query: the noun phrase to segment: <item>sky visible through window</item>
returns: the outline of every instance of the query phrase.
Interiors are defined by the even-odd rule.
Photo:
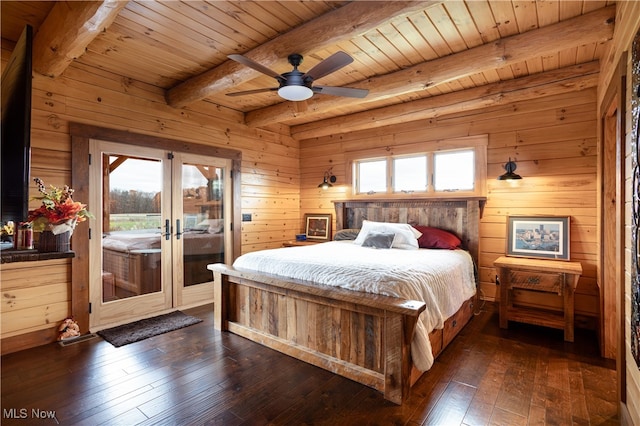
[[[162,163],[158,160],[130,159],[125,161],[114,170],[110,176],[110,183],[111,189],[126,190],[132,190],[155,193],[160,192],[162,188]],[[191,187],[196,188],[202,185],[203,177],[201,173],[194,167],[186,167],[183,177],[187,180],[183,183],[183,187]],[[109,161],[113,161],[115,157],[111,157]],[[203,183],[206,185],[206,178]]]

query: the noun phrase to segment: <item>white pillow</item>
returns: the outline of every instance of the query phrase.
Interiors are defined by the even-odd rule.
[[[362,245],[369,233],[373,232],[392,233],[396,234],[392,247],[403,249],[418,249],[418,238],[423,234],[410,225],[405,223],[396,223],[378,222],[363,220],[362,227],[357,237],[354,241],[354,244]]]

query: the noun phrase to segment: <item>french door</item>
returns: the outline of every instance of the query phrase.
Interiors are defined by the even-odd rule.
[[[90,254],[90,294],[91,304],[90,327],[94,330],[128,322],[162,312],[211,302],[213,298],[212,274],[206,269],[208,263],[231,262],[231,160],[96,140],[90,142],[91,161],[90,172],[90,192],[91,206],[101,206],[100,211],[94,212],[98,229],[91,229]]]

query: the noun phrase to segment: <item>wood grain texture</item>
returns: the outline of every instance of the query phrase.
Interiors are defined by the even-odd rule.
[[[238,70],[226,69],[228,54],[258,52],[256,59],[264,59],[278,72],[289,71],[285,56],[302,48],[305,59],[303,70],[309,69],[335,52],[341,50],[354,57],[354,63],[323,78],[322,83],[331,86],[348,86],[463,53],[482,46],[498,45],[506,38],[536,32],[613,5],[611,0],[594,2],[581,0],[564,1],[558,4],[510,2],[411,2],[410,8],[395,5],[400,2],[366,3],[356,6],[344,1],[287,2],[274,0],[266,7],[260,2],[202,1],[145,2],[132,0],[121,9],[113,22],[91,41],[71,64],[122,76],[125,86],[150,85],[162,91],[176,89],[180,84],[199,82],[206,74],[227,70],[233,76]],[[314,100],[290,106],[291,120],[297,124],[450,93],[598,60],[607,54],[607,44],[568,37],[566,45],[538,56],[507,62],[497,47],[495,67],[461,75],[437,85],[429,85],[429,75],[425,74],[405,83],[418,90],[359,105],[339,105],[321,111]],[[259,89],[275,85],[273,78],[248,70],[252,76],[238,75],[233,83],[223,75],[214,75],[217,79],[192,85],[194,93],[202,91],[206,102],[243,112],[261,110],[282,101],[274,92],[240,97],[228,97],[225,92]],[[4,48],[9,49],[26,23],[33,25],[37,33],[45,33],[47,18],[54,6],[49,2],[7,2],[3,5],[1,29]],[[47,31],[47,40],[70,37],[81,45],[85,31],[68,31],[60,25],[57,32]],[[215,87],[218,80],[224,82],[230,89],[207,94],[207,83]],[[68,13],[69,27],[77,27],[80,20]],[[268,53],[258,54],[265,48],[278,53],[277,59]],[[558,41],[541,38],[541,44]],[[62,74],[71,73],[68,66]]]
[[[178,113],[164,104],[162,95],[158,89],[138,82],[127,81],[112,73],[74,63],[56,80],[34,74],[34,97],[32,119],[32,164],[31,175],[41,177],[46,183],[61,187],[67,183],[76,190],[74,197],[86,203],[88,199],[87,182],[79,179],[88,166],[88,151],[72,153],[71,130],[73,122],[80,123],[88,133],[83,136],[87,142],[90,137],[106,139],[122,137],[128,142],[143,141],[155,145],[161,140],[171,139],[181,144],[175,148],[197,153],[214,150],[217,155],[242,152],[243,160],[234,162],[234,195],[236,200],[243,199],[246,204],[235,209],[235,213],[246,212],[253,214],[253,221],[245,226],[239,225],[234,246],[238,251],[277,246],[289,239],[298,232],[299,167],[297,143],[287,136],[272,130],[249,130],[242,124],[237,114],[223,108],[204,105],[196,111]],[[67,299],[66,308],[50,312],[48,328],[52,330],[65,318],[74,315],[84,333],[88,331],[88,269],[76,269],[76,273],[69,273],[67,284],[80,296]],[[25,348],[24,342],[40,344],[56,340],[57,333],[49,332],[44,340],[41,332],[25,329],[21,339],[12,339],[18,346],[3,342],[3,350]],[[74,233],[71,244],[79,261],[88,257],[88,250],[80,250],[88,237],[88,226],[79,226]],[[41,295],[43,306],[54,302],[47,291]],[[109,131],[100,134],[97,129],[107,123]],[[36,195],[38,190],[32,182],[29,194]],[[3,64],[8,57],[3,43]],[[33,200],[29,208],[37,208],[37,201]],[[47,285],[47,277],[42,276],[42,285]],[[238,217],[235,224],[242,224]]]
[[[215,304],[221,308],[214,313],[215,329],[223,331],[227,330],[294,357],[371,387],[384,393],[386,399],[400,404],[408,398],[410,386],[419,376],[413,374],[410,346],[418,316],[425,308],[424,303],[324,286],[278,276],[238,270],[222,264],[215,264],[208,267],[212,272],[217,289]],[[445,326],[445,332],[437,331],[430,336],[434,356],[438,355],[453,339],[470,319],[473,311],[473,296]],[[246,296],[232,297],[239,294]]]
[[[425,4],[408,1],[381,2],[375,9],[364,3],[353,2],[324,15],[322,20],[312,20],[273,39],[268,41],[246,53],[246,57],[268,68],[294,52],[304,55],[309,51],[326,48],[339,40],[364,33],[371,30],[391,16],[399,16],[428,6],[429,2]],[[190,79],[167,91],[167,103],[175,107],[182,107],[220,91],[235,86],[256,76],[256,71],[229,60],[217,67]]]
[[[605,42],[613,37],[613,22],[615,14],[615,7],[607,7],[579,17],[522,34],[512,36],[495,43],[481,45],[462,52],[419,64],[396,72],[358,82],[353,86],[369,90],[366,102],[373,102],[378,99],[417,91],[425,87],[437,86],[455,79],[471,75],[501,66],[509,66],[521,61],[560,50],[569,44],[589,42],[597,43]],[[302,113],[293,114],[289,103],[281,103],[270,107],[246,113],[246,121],[248,125],[257,127],[274,121],[282,121],[320,113],[337,105],[342,107],[359,104],[358,100],[330,97],[314,100],[314,108]]]
[[[214,315],[216,330],[228,330],[285,353],[372,387],[384,393],[386,399],[400,404],[408,398],[410,385],[419,375],[413,373],[410,347],[418,315],[425,309],[424,303],[366,293],[351,291],[270,274],[239,270],[223,264],[208,265],[213,274],[216,291],[215,305],[222,308]],[[361,227],[363,220],[387,221],[423,224],[443,227],[459,235],[476,260],[478,255],[478,225],[485,197],[466,198],[391,200],[356,200],[335,202],[337,229]],[[447,320],[444,330],[431,334],[434,357],[450,343],[472,316],[474,296],[451,318]]]
[[[273,127],[247,135],[240,125],[244,119],[240,111],[267,105],[273,100],[244,99],[233,114],[223,95],[219,106],[207,101],[177,114],[164,107],[164,88],[198,73],[224,56],[199,39],[188,49],[171,44],[171,37],[195,34],[182,16],[191,16],[192,2],[151,5],[153,19],[136,13],[144,2],[132,1],[130,9],[97,42],[56,80],[35,76],[33,143],[36,174],[55,185],[69,183],[73,171],[67,121],[80,121],[155,134],[168,134],[202,143],[239,144],[249,160],[242,167],[252,175],[243,178],[243,190],[255,222],[243,224],[243,246],[246,250],[273,247],[300,231],[299,216],[307,211],[333,211],[329,201],[340,195],[340,187],[327,197],[316,192],[318,172],[314,169],[333,159],[340,165],[341,150],[323,143],[324,151],[307,171],[310,162],[299,162],[290,138]],[[579,199],[595,198],[587,182],[595,182],[596,164],[591,155],[597,133],[590,119],[551,125],[536,116],[542,109],[527,109],[534,125],[528,128],[523,117],[518,118],[514,111],[525,106],[515,103],[501,110],[504,119],[492,123],[489,170],[500,173],[504,158],[517,153],[519,170],[526,171],[529,182],[517,190],[527,194],[509,201],[513,193],[489,181],[490,199],[482,225],[481,288],[489,299],[495,294],[495,270],[488,266],[503,250],[501,222],[508,213],[569,214],[578,218],[572,247],[586,268],[576,293],[576,313],[592,318],[598,313],[596,236],[601,234],[593,208]],[[356,58],[359,66],[344,73],[352,82],[421,60],[431,60],[441,55],[448,55],[464,43],[471,47],[519,32],[565,20],[612,2],[565,1],[528,3],[468,2],[466,10],[444,7],[412,17],[397,34],[386,23],[377,34],[338,45],[366,53]],[[573,46],[548,56],[518,62],[424,91],[432,96],[484,84],[560,67],[570,61],[601,61],[600,87],[607,87],[624,52],[628,50],[638,27],[638,3],[618,1],[614,42]],[[208,13],[240,28],[237,34],[226,34],[242,50],[252,40],[257,44],[281,30],[287,21],[296,26],[329,9],[341,6],[342,2],[297,2],[284,11],[281,4],[275,13],[259,7],[245,9],[229,1],[230,10],[210,9]],[[2,66],[4,67],[14,38],[5,34],[19,33],[25,21],[39,27],[53,6],[52,2],[2,2]],[[418,124],[402,123],[416,131],[409,137],[416,140],[431,132],[444,135],[475,131],[488,114],[466,114],[466,120],[449,121],[440,116]],[[579,125],[590,130],[592,142],[585,143],[578,154],[552,158],[557,149],[585,139],[582,131],[572,139],[568,134]],[[392,129],[379,130],[358,141],[335,134],[331,137],[350,148],[379,137],[390,145],[397,136]],[[381,47],[392,49],[396,45],[404,50],[403,56],[386,53],[390,62],[378,63],[368,55]],[[547,209],[526,201],[543,199],[552,190],[568,196],[566,206],[558,196]],[[190,69],[176,69],[161,61],[139,59],[151,51]],[[637,395],[638,370],[628,367],[633,396]],[[267,20],[273,14],[274,26],[260,25],[254,15]],[[576,116],[558,111],[557,119],[573,120]],[[595,105],[599,105],[607,90],[598,90]],[[409,103],[415,96],[403,96],[399,101]],[[448,20],[445,11],[461,19]],[[146,64],[163,65],[145,71]],[[404,39],[414,50],[405,51]],[[640,410],[636,404],[633,409],[636,419]],[[163,15],[163,7],[175,12]],[[562,106],[566,98],[554,98]],[[354,112],[336,107],[335,112]],[[580,187],[580,197],[571,192]],[[319,59],[309,55],[310,64]],[[458,31],[451,31],[451,20]],[[338,176],[343,182],[344,170]],[[124,51],[134,45],[129,54]],[[204,64],[193,61],[198,57]]]
[[[561,262],[552,260],[505,257],[499,257],[494,263],[498,271],[500,279],[500,324],[501,328],[507,328],[510,320],[563,329],[565,340],[571,342],[574,338],[574,321],[575,289],[583,269],[579,262]],[[542,298],[548,296],[561,306],[554,310],[541,310],[530,307],[523,307],[519,294],[532,294]]]
[[[309,166],[301,171],[301,212],[332,213],[334,202],[351,199],[347,176],[352,172],[348,167],[347,158],[356,156],[359,151],[392,148],[399,145],[414,144],[429,147],[451,138],[488,133],[487,160],[487,200],[479,226],[479,242],[478,273],[483,297],[489,300],[497,300],[496,271],[492,261],[505,254],[506,218],[511,215],[555,215],[572,217],[571,242],[571,259],[579,261],[583,267],[583,273],[576,289],[575,300],[576,319],[581,325],[594,327],[599,314],[599,293],[597,287],[597,246],[598,224],[596,210],[597,191],[596,178],[597,171],[596,124],[595,89],[587,89],[582,91],[489,108],[389,126],[305,140],[301,144],[301,161]],[[511,186],[494,178],[505,172],[503,166],[509,157],[516,160],[518,173],[524,177],[517,185]],[[338,184],[326,191],[317,190],[318,179],[330,164],[338,174]],[[538,298],[525,297],[522,302],[534,306],[544,306],[545,302]],[[550,301],[545,303],[550,308],[557,309]]]
[[[35,344],[42,344],[56,339],[58,335],[59,318],[65,318],[70,310],[71,296],[68,284],[71,278],[71,259],[61,259],[32,262],[0,263],[0,290],[2,294],[2,307],[0,316],[2,347],[2,353],[8,353],[21,350]]]
[[[408,104],[399,104],[351,114],[346,117],[339,117],[313,121],[309,123],[291,126],[291,135],[297,139],[302,140],[350,131],[356,131],[376,127],[381,127],[416,120],[425,120],[448,114],[523,101],[544,95],[545,96],[571,92],[597,86],[599,67],[597,62],[568,67],[508,81],[489,84],[485,86],[418,100]]]
[[[389,402],[376,390],[295,359],[231,333],[212,331],[214,310],[212,304],[184,311],[203,319],[201,323],[118,349],[99,338],[64,347],[52,344],[2,356],[2,407],[53,410],[59,424],[195,424],[218,423],[228,425],[251,424],[323,424],[342,425],[365,424],[439,424],[456,425],[485,424],[621,424],[616,414],[615,370],[613,362],[600,358],[595,333],[579,330],[574,343],[563,343],[561,332],[523,324],[506,331],[499,329],[496,307],[489,303],[476,315],[435,363],[431,371],[416,382],[406,403],[402,407]],[[24,425],[25,420],[4,417],[3,425]]]
[[[127,2],[123,1],[106,0],[102,2],[57,2],[47,16],[35,36],[33,50],[33,67],[35,71],[50,77],[56,77],[62,74],[73,60],[84,54],[88,45],[115,20],[121,10],[126,6]]]
[[[451,198],[395,199],[375,199],[335,200],[336,224],[336,229],[360,229],[364,220],[383,222],[408,223],[414,225],[421,225],[437,227],[453,233],[459,237],[465,250],[469,251],[473,259],[477,261],[479,252],[478,233],[478,227],[485,201],[485,197]]]

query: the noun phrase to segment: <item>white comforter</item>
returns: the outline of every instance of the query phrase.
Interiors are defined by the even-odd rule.
[[[253,252],[241,256],[234,263],[235,268],[252,270],[300,279],[360,291],[426,302],[426,309],[420,316],[412,345],[412,356],[414,364],[421,371],[429,370],[434,362],[428,335],[434,328],[443,328],[445,320],[456,312],[465,300],[476,294],[473,262],[468,252],[461,250],[426,250],[376,249],[358,246],[349,241],[336,241],[301,247],[291,247]]]

